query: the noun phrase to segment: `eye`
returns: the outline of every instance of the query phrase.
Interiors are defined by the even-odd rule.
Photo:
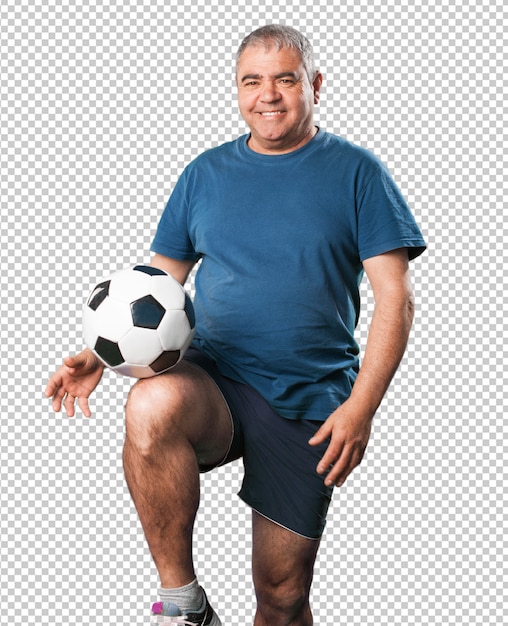
[[[279,85],[283,86],[287,86],[289,87],[295,85],[296,81],[292,78],[281,78],[279,81]]]

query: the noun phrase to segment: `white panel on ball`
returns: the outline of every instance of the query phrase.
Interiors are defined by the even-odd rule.
[[[150,292],[151,276],[140,271],[122,270],[112,275],[111,280],[109,295],[114,298],[126,302],[131,302],[146,295]]]
[[[113,368],[113,371],[119,374],[139,379],[148,378],[154,376],[154,371],[147,365],[134,365],[125,363],[125,364]]]
[[[171,350],[182,349],[182,342],[185,342],[187,336],[189,338],[187,344],[188,346],[192,340],[194,333],[190,333],[190,327],[187,315],[184,310],[167,310],[166,313],[157,330],[163,350]]]
[[[128,333],[119,341],[119,346],[126,363],[137,365],[148,365],[154,361],[161,353],[161,343],[157,332],[153,329],[149,329],[137,327],[131,327]]]
[[[166,310],[175,309],[183,309],[185,304],[185,293],[183,288],[180,283],[171,277],[168,280],[168,276],[156,276],[151,276],[150,292],[164,307]]]
[[[129,305],[108,296],[96,311],[92,310],[89,306],[85,306],[84,313],[84,321],[83,328],[86,343],[93,348],[98,336],[117,342],[132,328],[132,319]]]

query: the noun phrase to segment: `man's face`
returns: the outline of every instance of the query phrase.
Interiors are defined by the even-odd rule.
[[[318,103],[322,77],[318,72],[311,85],[298,51],[292,48],[284,48],[277,50],[273,47],[267,50],[262,46],[252,46],[245,49],[238,61],[237,70],[238,102],[241,114],[251,130],[249,145],[254,151],[266,154],[283,154],[299,148],[312,138],[314,133],[313,114],[314,105]]]

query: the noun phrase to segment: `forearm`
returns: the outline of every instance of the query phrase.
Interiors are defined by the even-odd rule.
[[[170,274],[183,285],[185,284],[191,270],[196,263],[193,261],[182,261],[169,258],[159,254],[155,254],[152,259],[150,264]]]
[[[317,467],[318,474],[326,474],[325,484],[340,486],[355,466],[360,463],[370,436],[372,419],[404,354],[413,318],[414,306],[406,249],[399,249],[364,261],[364,267],[374,292],[375,306],[369,330],[363,362],[349,398],[333,412],[310,441],[310,445],[317,445],[329,439],[329,445]]]
[[[410,285],[402,285],[397,289],[389,290],[377,299],[370,327],[363,361],[356,381],[351,394],[350,399],[364,414],[373,417],[386,392],[403,356],[407,343],[414,313],[414,302]]]

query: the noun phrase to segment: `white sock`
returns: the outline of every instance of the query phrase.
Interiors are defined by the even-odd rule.
[[[182,613],[195,612],[199,612],[203,610],[205,606],[205,597],[202,589],[199,585],[197,579],[195,579],[190,583],[182,587],[174,589],[162,588],[159,589],[159,597],[162,602],[170,602],[177,605]]]

